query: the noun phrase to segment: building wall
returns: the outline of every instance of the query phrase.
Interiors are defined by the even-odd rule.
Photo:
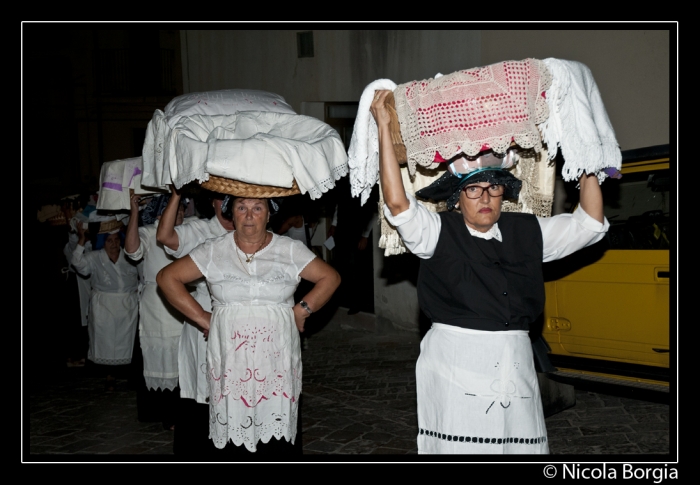
[[[263,31],[232,30],[222,31],[181,31],[185,93],[230,88],[267,90],[282,95],[297,112],[301,112],[301,103],[319,101],[358,101],[366,85],[379,78],[389,79],[398,84],[419,78],[429,78],[440,72],[447,73],[461,68],[478,65],[480,56],[480,31],[426,31],[313,30],[314,58],[297,58],[297,30]],[[459,49],[444,47],[458,45]]]

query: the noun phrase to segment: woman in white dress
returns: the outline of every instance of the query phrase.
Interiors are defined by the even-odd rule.
[[[139,341],[143,358],[143,373],[147,394],[141,393],[144,398],[141,403],[139,414],[140,419],[152,420],[150,415],[161,420],[165,429],[174,429],[174,419],[176,403],[179,396],[178,377],[178,346],[184,323],[184,317],[168,303],[159,290],[155,279],[159,270],[176,259],[165,252],[163,245],[157,242],[156,235],[158,224],[169,197],[165,195],[154,196],[143,210],[143,214],[139,215],[139,203],[141,196],[137,194],[130,194],[131,212],[129,222],[127,226],[124,249],[127,256],[136,262],[141,262],[142,270],[142,285],[139,304]],[[183,222],[185,207],[180,203],[175,222],[176,227]],[[144,224],[138,227],[140,217]]]
[[[210,418],[209,433],[214,445],[228,453],[301,453],[301,437],[297,433],[298,404],[301,392],[302,370],[299,332],[303,331],[306,318],[326,304],[340,283],[340,277],[335,270],[313,254],[303,243],[267,231],[270,213],[267,199],[236,198],[233,203],[234,232],[206,242],[181,259],[161,270],[157,280],[168,300],[185,315],[203,329],[208,338],[207,355]],[[185,285],[202,277],[206,278],[212,297],[212,312],[207,311],[188,293]],[[294,292],[302,278],[315,284],[297,305],[293,300]]]
[[[209,438],[209,412],[206,361],[206,351],[207,345],[202,328],[193,321],[186,319],[179,342],[178,355],[178,367],[180,394],[176,412],[176,424],[173,442],[174,454],[185,459],[196,457],[207,456],[216,450]],[[171,196],[159,222],[156,235],[158,242],[162,244],[168,254],[178,259],[188,255],[193,249],[207,240],[227,234],[233,230],[233,221],[222,213],[223,194],[202,194],[200,209],[205,210],[210,203],[213,214],[210,218],[194,218],[186,220],[180,225],[175,224],[179,206],[182,200],[181,193],[171,187]],[[192,283],[195,288],[193,298],[207,311],[211,311],[211,297],[204,277]]]
[[[121,240],[118,229],[113,231],[107,236],[103,249],[84,253],[86,238],[82,224],[78,224],[77,229],[79,238],[78,243],[73,253],[71,263],[80,274],[91,277],[92,291],[90,299],[88,330],[90,340],[87,359],[94,363],[107,366],[124,366],[131,363],[138,318],[138,272],[136,266],[125,255],[121,247]],[[115,373],[120,369],[107,368],[107,390],[114,390]]]

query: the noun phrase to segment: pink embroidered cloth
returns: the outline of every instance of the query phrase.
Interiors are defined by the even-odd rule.
[[[512,142],[524,148],[542,149],[542,140],[537,125],[546,120],[550,113],[543,93],[551,86],[552,78],[544,63],[536,59],[526,59],[519,61],[507,61],[481,67],[458,71],[441,77],[401,84],[394,91],[396,108],[403,140],[407,153],[409,172],[414,174],[416,163],[427,167],[436,162],[445,161],[462,152],[471,156],[489,148],[499,153],[505,152]]]

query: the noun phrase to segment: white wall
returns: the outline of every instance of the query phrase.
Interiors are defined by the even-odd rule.
[[[379,78],[390,79],[398,84],[414,80],[432,77],[438,72],[448,73],[459,69],[478,65],[480,56],[480,31],[437,31],[313,30],[315,56],[311,58],[297,58],[297,30],[261,31],[248,30],[196,31],[181,31],[185,92],[232,88],[260,89],[274,92],[283,96],[299,113],[303,101],[358,101],[366,85]]]

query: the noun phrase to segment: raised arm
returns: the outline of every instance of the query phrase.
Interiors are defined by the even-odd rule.
[[[601,223],[603,223],[604,219],[603,200],[602,193],[598,179],[595,174],[588,175],[584,174],[579,178],[580,190],[580,199],[579,203],[582,209],[591,217]]]
[[[370,107],[371,112],[377,124],[378,130],[380,179],[383,198],[392,215],[398,215],[409,208],[409,202],[404,189],[399,166],[392,142],[390,128],[390,114],[385,105],[386,99],[392,91],[386,90],[376,91],[374,99]]]
[[[75,268],[77,272],[85,276],[91,275],[91,267],[89,261],[85,258],[84,251],[84,247],[86,240],[85,230],[82,223],[83,222],[77,223],[78,243],[73,252],[70,264]]]
[[[319,258],[315,258],[308,264],[300,274],[303,279],[314,283],[314,287],[302,299],[314,313],[327,303],[340,284],[341,280],[339,273],[336,270]],[[311,314],[297,303],[293,308],[295,318],[295,322],[299,331],[303,333],[305,320]]]
[[[175,261],[161,269],[156,276],[156,281],[167,300],[191,322],[195,323],[197,327],[204,332],[206,338],[208,333],[211,317],[211,313],[204,310],[200,304],[194,299],[187,289],[185,285],[203,276],[199,269],[188,255]]]
[[[175,223],[181,197],[180,193],[171,184],[171,196],[165,209],[161,216],[159,224],[157,229],[156,236],[157,241],[175,252],[179,247],[179,238],[177,233],[175,230]]]
[[[140,198],[138,194],[130,193],[130,218],[126,230],[124,250],[129,255],[136,253],[140,246],[140,241],[138,229],[139,210],[138,210]]]

